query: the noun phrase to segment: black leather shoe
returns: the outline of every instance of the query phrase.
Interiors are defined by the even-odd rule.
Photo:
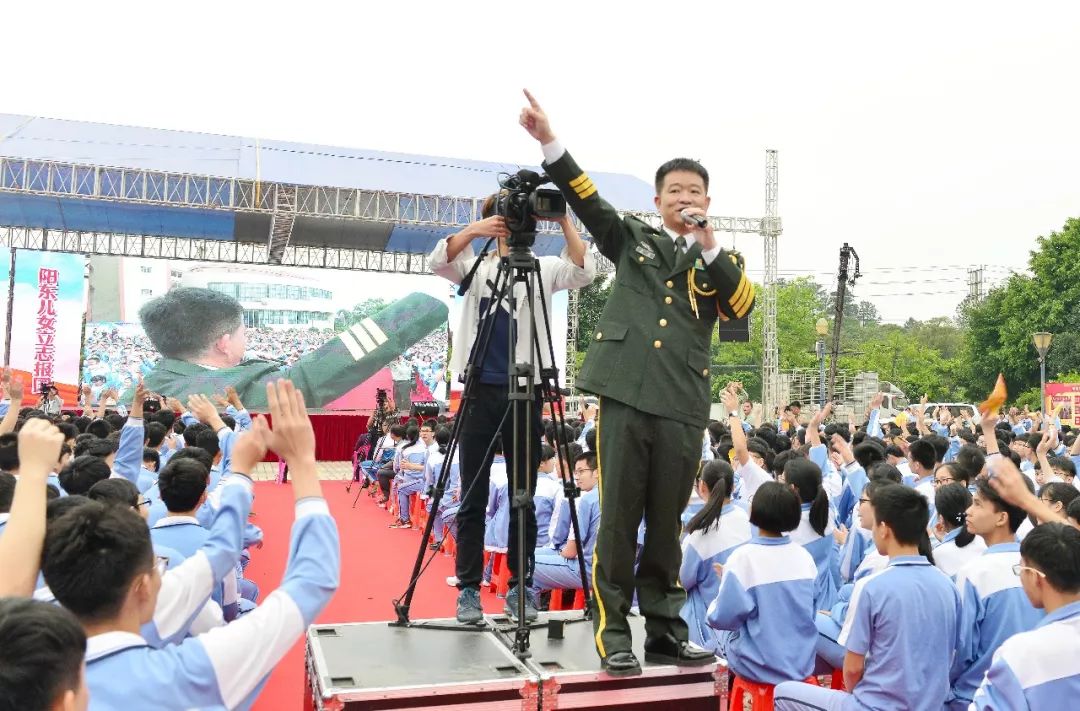
[[[602,664],[603,668],[609,675],[618,677],[640,675],[641,673],[641,667],[639,662],[632,652],[628,651],[614,653],[602,659]]]
[[[682,666],[704,666],[716,661],[715,655],[711,652],[687,641],[675,639],[671,634],[660,638],[645,641],[645,661],[649,663]]]

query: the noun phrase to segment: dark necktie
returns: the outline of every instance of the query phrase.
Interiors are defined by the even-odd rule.
[[[687,243],[684,235],[678,235],[675,240],[675,243],[679,253],[685,252],[687,248]]]

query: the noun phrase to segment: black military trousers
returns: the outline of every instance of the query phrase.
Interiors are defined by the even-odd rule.
[[[592,585],[596,610],[593,619],[596,646],[600,657],[631,650],[631,632],[626,620],[636,588],[639,608],[645,619],[647,640],[672,635],[679,640],[688,640],[688,627],[679,614],[687,597],[678,579],[681,562],[681,515],[687,504],[700,464],[703,430],[668,418],[648,414],[610,398],[601,398],[596,428],[596,440],[599,465],[600,521],[593,557]],[[644,516],[646,531],[636,575],[634,570],[638,527]]]
[[[489,445],[497,432],[501,432],[507,471],[510,510],[507,554],[512,585],[516,583],[519,574],[517,532],[520,522],[518,509],[514,505],[514,441],[513,413],[507,414],[501,428],[500,424],[508,407],[508,387],[478,384],[475,389],[475,395],[466,406],[459,447],[462,502],[456,518],[458,531],[456,567],[459,588],[479,586],[483,573],[483,552],[486,512],[489,494],[490,468],[494,455],[489,453]],[[542,429],[540,391],[535,389],[535,400],[527,404],[529,416],[520,421],[518,437],[522,452],[527,439],[531,449],[531,461],[527,462],[525,488],[528,493],[528,504],[522,511],[524,517],[526,569],[524,573],[526,585],[531,585],[537,530],[533,500],[540,455]]]

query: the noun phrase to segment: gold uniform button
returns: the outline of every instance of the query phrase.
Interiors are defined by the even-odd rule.
[[[659,326],[661,327],[665,327],[669,324],[668,323],[666,319],[660,319],[659,322]]]
[[[645,257],[643,256],[639,256],[639,262],[644,263],[645,259]]]
[[[669,280],[665,282],[665,284],[667,288],[673,288],[674,284],[673,285],[673,281]]]
[[[602,332],[597,332],[595,338],[596,336],[596,340],[600,340],[602,337]]]
[[[707,377],[709,374],[709,370],[708,368],[704,368],[702,372],[703,377]]]
[[[671,304],[673,301],[672,297],[668,296],[666,297],[665,298],[665,304]]]
[[[653,344],[654,348],[659,350],[662,346],[662,341],[658,340],[655,340]]]

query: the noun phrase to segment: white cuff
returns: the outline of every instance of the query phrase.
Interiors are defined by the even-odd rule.
[[[711,264],[719,254],[721,248],[718,245],[708,250],[703,250],[701,254],[704,264],[707,265]]]
[[[330,515],[327,502],[323,498],[317,497],[307,497],[297,502],[295,508],[295,517],[297,520],[305,516],[314,515]]]
[[[565,149],[557,138],[549,143],[542,145],[542,149],[544,157],[544,162],[547,164],[553,163],[561,158],[565,152]]]

